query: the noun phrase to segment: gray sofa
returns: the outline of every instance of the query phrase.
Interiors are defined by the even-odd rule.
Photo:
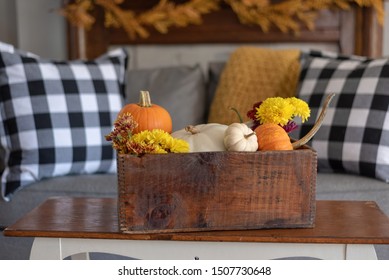
[[[167,108],[173,115],[174,130],[181,128],[188,123],[201,123],[206,121],[208,111],[223,64],[218,63],[210,65],[210,71],[207,79],[198,66],[190,67],[177,67],[128,71],[128,85],[131,85],[127,91],[127,102],[136,102],[138,90],[148,88],[153,95],[153,101]],[[70,175],[41,180],[30,185],[15,193],[10,202],[0,201],[0,226],[4,228],[13,223],[29,211],[50,197],[57,196],[117,197],[117,182],[116,174],[106,174]],[[342,173],[319,172],[317,178],[317,185],[316,196],[318,200],[374,200],[384,212],[389,216],[389,185],[381,180],[364,176]],[[0,234],[0,259],[28,259],[33,238],[22,238],[6,237]],[[191,105],[186,112],[187,116],[182,115],[182,103],[178,102],[180,95],[186,96],[191,93]],[[379,259],[389,259],[389,246],[376,246],[377,254]],[[166,93],[170,93],[168,98]]]

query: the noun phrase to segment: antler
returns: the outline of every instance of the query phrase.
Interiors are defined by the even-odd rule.
[[[317,132],[321,126],[322,124],[327,111],[327,109],[331,101],[335,95],[335,93],[333,93],[328,95],[324,104],[321,112],[316,122],[310,131],[302,138],[292,143],[293,149],[296,149],[306,144]]]

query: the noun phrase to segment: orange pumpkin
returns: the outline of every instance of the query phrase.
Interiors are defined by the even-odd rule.
[[[119,116],[125,113],[131,113],[134,119],[139,125],[134,129],[133,134],[138,133],[145,130],[161,129],[169,133],[173,132],[172,131],[172,120],[170,115],[167,110],[160,106],[155,104],[151,103],[150,95],[148,91],[140,91],[140,101],[138,104],[132,103],[124,106],[119,113]]]
[[[276,124],[271,123],[267,123],[258,126],[255,130],[257,136],[258,144],[258,150],[293,150],[293,146],[287,133],[283,128]]]

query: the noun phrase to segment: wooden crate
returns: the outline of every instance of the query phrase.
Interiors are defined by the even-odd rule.
[[[127,233],[140,233],[221,230],[233,230],[271,228],[301,228],[314,226],[316,201],[315,196],[317,165],[317,157],[316,152],[308,148],[291,151],[243,152],[212,152],[177,154],[146,155],[142,157],[118,155],[118,196],[119,226],[121,231]]]

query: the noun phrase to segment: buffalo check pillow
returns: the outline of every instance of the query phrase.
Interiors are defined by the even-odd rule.
[[[114,50],[92,61],[53,61],[41,58],[35,55],[16,50],[9,45],[0,42],[0,144],[5,153],[4,163],[5,169],[1,177],[1,194],[3,199],[9,200],[15,192],[31,183],[43,179],[62,175],[77,174],[107,173],[116,171],[116,157],[110,143],[105,141],[104,135],[108,134],[117,115],[123,104],[124,83],[127,61],[127,53],[121,49]]]
[[[300,127],[296,137],[302,137],[311,129],[323,105],[324,100],[327,94],[332,93],[336,94],[328,111],[322,126],[312,140],[311,145],[318,153],[318,170],[324,172],[341,172],[352,173],[376,178],[389,183],[389,58],[370,59],[356,56],[342,56],[335,53],[311,51],[303,54],[303,62],[298,95],[302,99],[307,101],[311,109],[311,118]]]

